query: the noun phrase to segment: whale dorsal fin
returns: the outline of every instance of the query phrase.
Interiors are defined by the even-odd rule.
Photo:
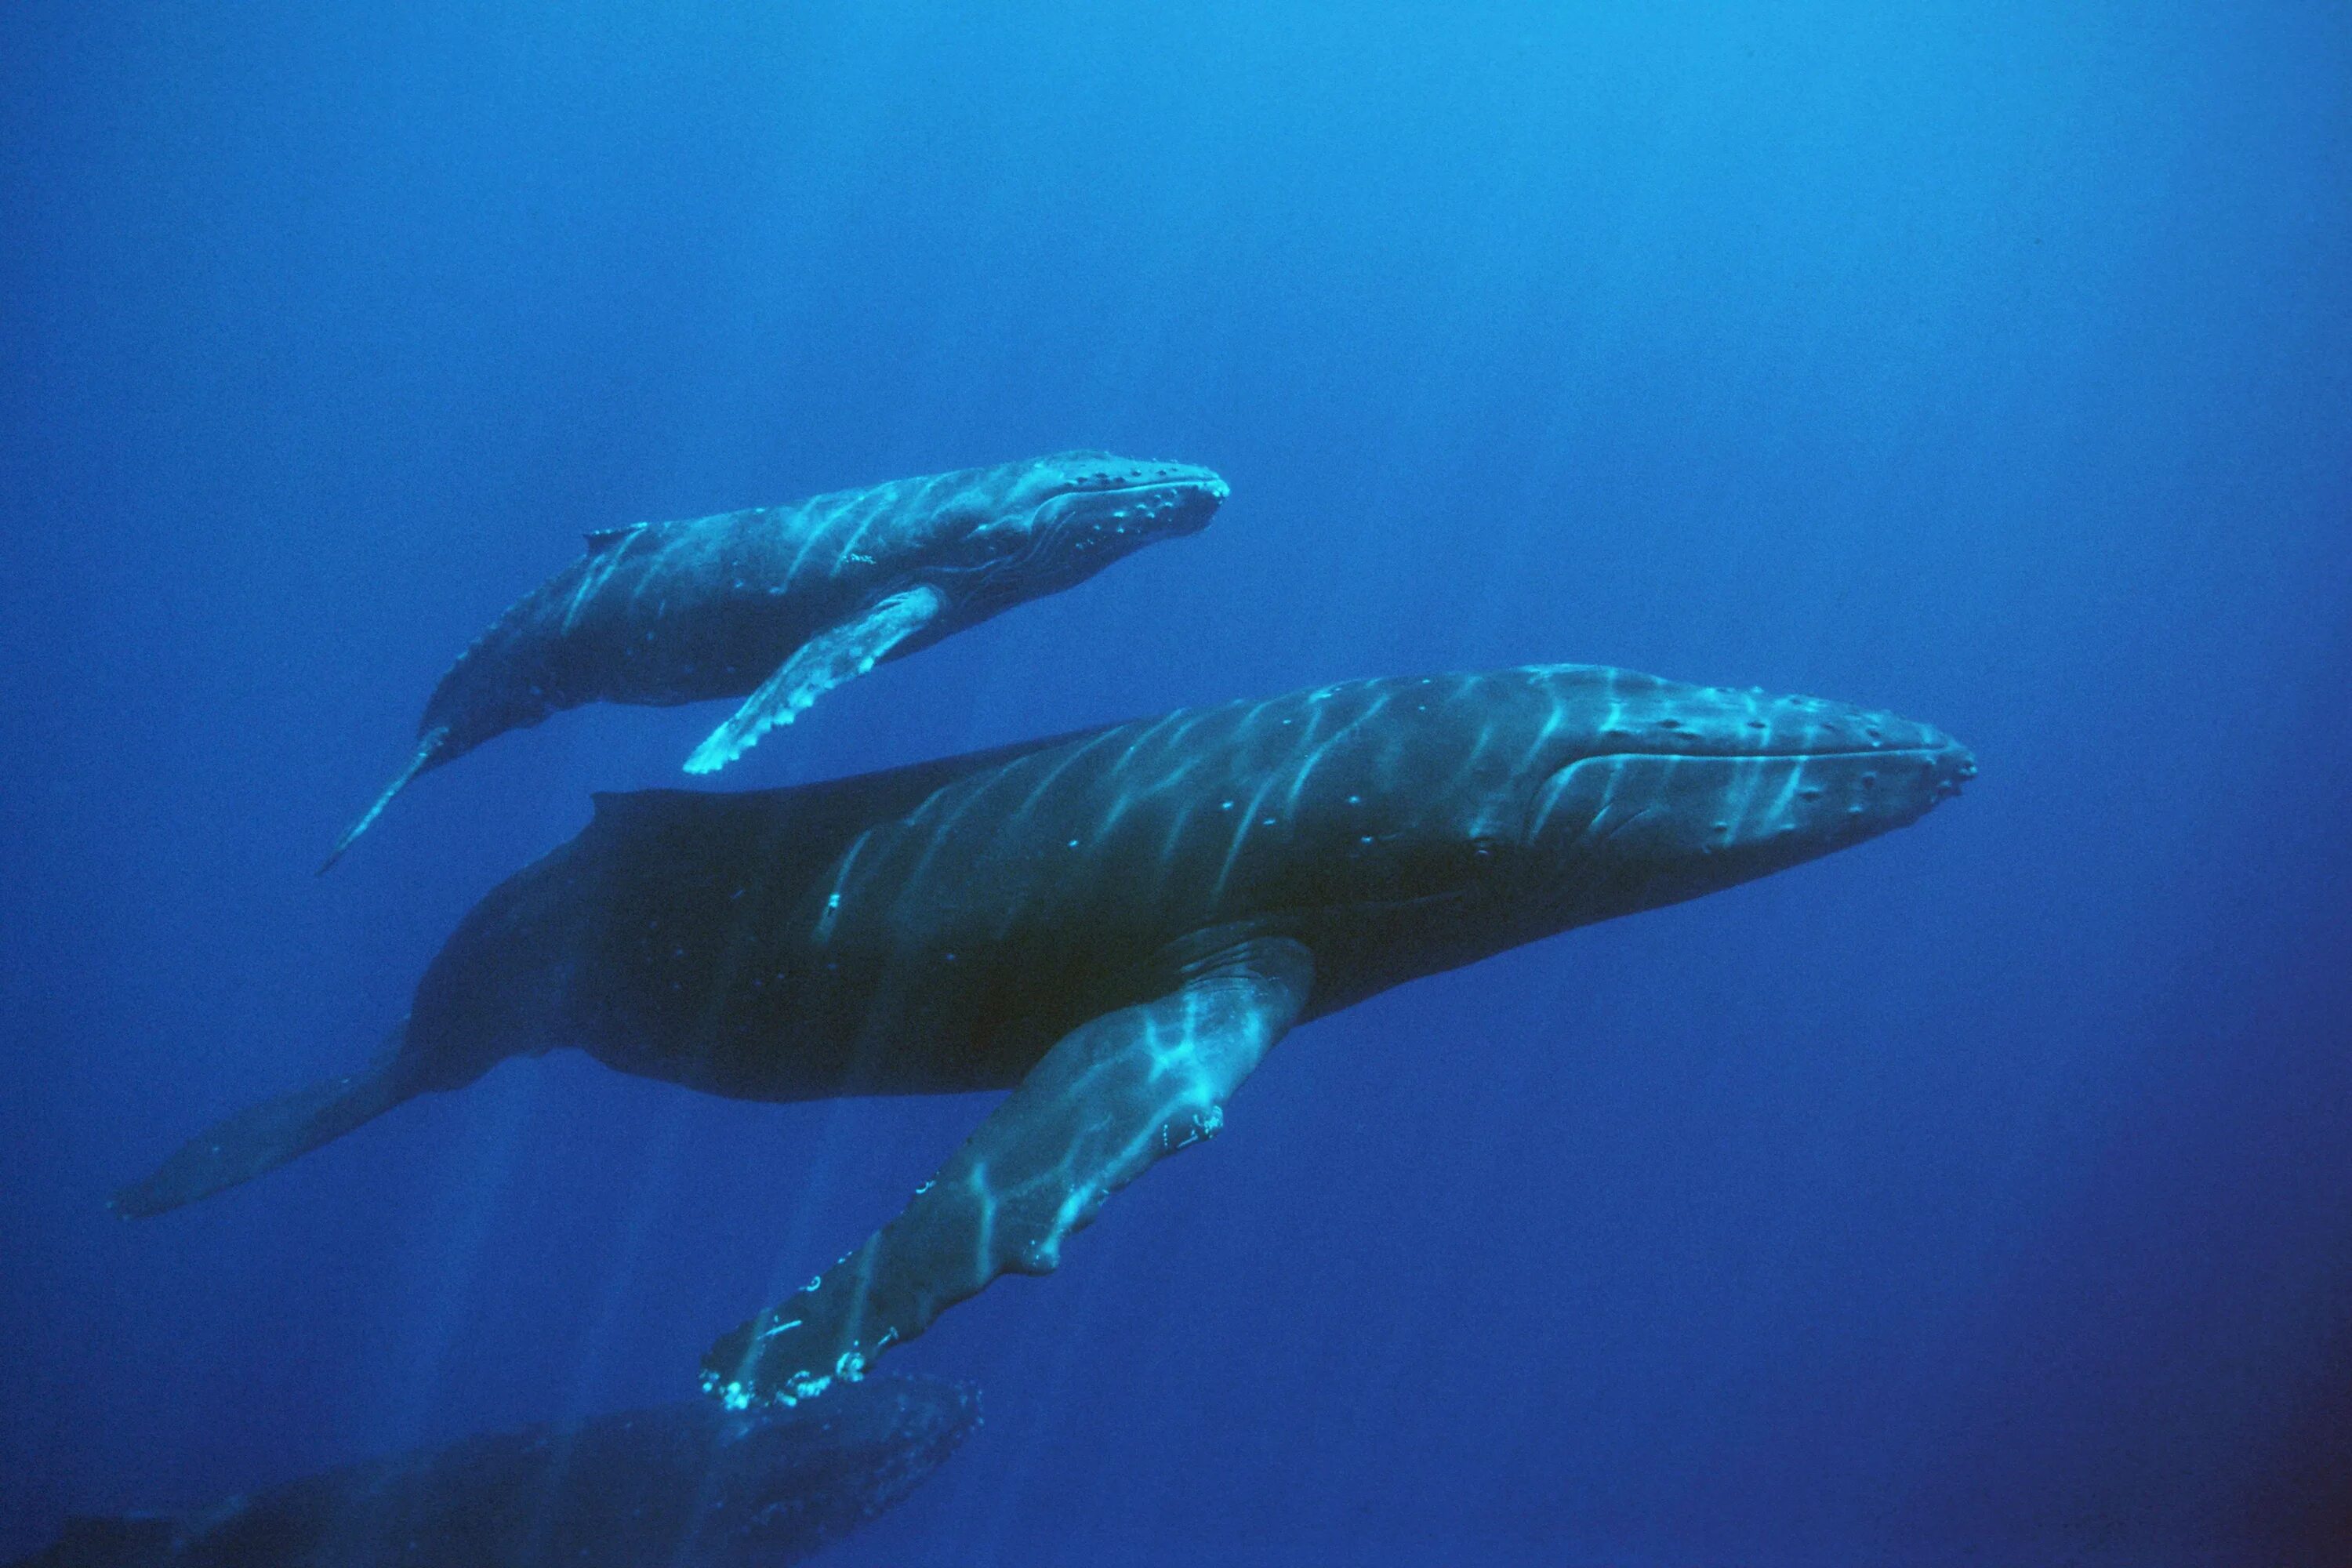
[[[648,527],[647,523],[641,521],[619,527],[587,531],[583,535],[587,554],[593,556],[617,547]]]

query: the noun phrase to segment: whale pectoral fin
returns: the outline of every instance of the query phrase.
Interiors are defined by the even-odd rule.
[[[854,619],[818,634],[795,652],[698,746],[684,765],[686,772],[698,774],[714,773],[746,752],[772,727],[789,722],[827,691],[867,671],[894,647],[935,619],[947,605],[944,594],[929,585],[920,584],[882,598]]]
[[[379,1058],[365,1069],[281,1095],[246,1109],[187,1142],[151,1174],[118,1191],[109,1206],[125,1217],[143,1217],[163,1213],[249,1180],[352,1131],[417,1092],[402,1051],[404,1027],[394,1030]]]
[[[734,1407],[813,1396],[838,1377],[855,1380],[888,1346],[920,1335],[941,1312],[1009,1270],[1040,1275],[1057,1267],[1065,1239],[1094,1220],[1108,1196],[1160,1159],[1218,1131],[1224,1101],[1300,1015],[1311,986],[1313,959],[1300,943],[1278,939],[1248,941],[1200,965],[1167,995],[1097,1017],[1060,1039],[899,1215],[809,1287],[723,1338],[704,1359],[703,1386]]]

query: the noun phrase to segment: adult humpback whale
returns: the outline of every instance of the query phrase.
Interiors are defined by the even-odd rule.
[[[320,868],[323,874],[409,783],[503,732],[593,700],[663,705],[751,694],[686,762],[688,773],[714,773],[832,689],[887,660],[906,656],[1023,602],[1069,588],[1143,545],[1204,528],[1229,489],[1212,469],[1076,451],[819,496],[795,504],[590,532],[583,556],[512,605],[443,675],[426,703],[413,758],[342,836]]]
[[[1932,728],[1828,701],[1685,685],[1609,668],[1552,667],[1439,678],[1371,680],[1208,708],[822,784],[759,793],[602,795],[587,829],[484,898],[426,970],[405,1023],[373,1068],[255,1107],[194,1140],[116,1200],[124,1214],[154,1214],[256,1175],[423,1091],[460,1087],[508,1056],[573,1045],[622,1070],[749,1100],[1013,1089],[900,1215],[799,1294],[727,1336],[706,1362],[707,1384],[734,1404],[819,1393],[1007,1270],[1046,1272],[1108,1195],[1160,1158],[1218,1130],[1226,1100],[1286,1029],[1392,986],[1570,928],[1695,897],[1825,854],[1915,820],[1975,773],[1969,752]]]

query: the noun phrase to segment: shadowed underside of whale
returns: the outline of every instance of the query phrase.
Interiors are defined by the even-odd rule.
[[[345,833],[319,869],[325,872],[410,783],[501,733],[592,701],[669,705],[730,696],[745,700],[688,759],[688,773],[714,773],[837,686],[1023,602],[1069,588],[1139,547],[1205,527],[1228,489],[1209,468],[1083,451],[887,483],[792,504],[593,531],[583,557],[511,605],[442,678],[427,703],[411,760]]]
[[[1929,727],[1822,700],[1693,687],[1604,668],[1548,667],[1461,676],[1366,681],[1200,710],[824,785],[718,797],[667,792],[603,798],[589,829],[483,900],[429,967],[395,1045],[374,1070],[252,1110],[193,1142],[118,1201],[126,1213],[154,1213],[257,1173],[416,1092],[464,1084],[506,1056],[575,1045],[616,1068],[716,1093],[767,1100],[1005,1088],[1013,1091],[898,1216],[800,1293],[724,1339],[706,1362],[707,1386],[735,1405],[820,1393],[1005,1271],[1046,1272],[1113,1192],[1165,1155],[1217,1131],[1229,1097],[1288,1028],[1400,984],[1570,928],[1697,896],[1834,851],[1917,819],[1974,773],[1968,752]]]
[[[58,1543],[12,1568],[774,1568],[803,1561],[895,1505],[943,1462],[979,1421],[972,1390],[927,1378],[881,1377],[819,1411],[733,1414],[704,1399],[464,1439],[446,1447],[355,1464],[261,1489],[184,1516],[153,1515],[73,1520]]]

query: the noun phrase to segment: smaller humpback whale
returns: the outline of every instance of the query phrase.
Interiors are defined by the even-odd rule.
[[[927,1377],[872,1378],[853,1398],[806,1411],[729,1413],[708,1398],[463,1440],[446,1448],[344,1466],[184,1514],[69,1519],[58,1542],[9,1568],[773,1568],[803,1561],[895,1505],[943,1462],[980,1421],[973,1390]]]
[[[835,687],[1024,602],[1071,587],[1141,546],[1202,529],[1229,490],[1212,469],[1076,450],[1021,462],[905,479],[775,507],[590,531],[583,557],[511,605],[453,665],[430,694],[411,760],[337,842],[320,869],[323,875],[407,784],[499,734],[594,700],[667,706],[729,696],[745,700],[688,759],[686,772],[714,773]]]
[[[1113,1193],[1164,1156],[1217,1132],[1233,1093],[1288,1029],[1389,989],[1572,928],[1704,895],[1845,847],[1915,821],[1975,773],[1969,752],[1931,727],[1824,700],[1684,685],[1621,670],[1570,666],[1342,684],[1257,702],[1234,702],[826,784],[729,795],[666,791],[603,796],[583,834],[491,891],[465,919],[421,978],[409,1015],[373,1068],[257,1105],[192,1141],[115,1201],[124,1215],[156,1214],[263,1173],[420,1092],[467,1084],[506,1057],[577,1046],[616,1069],[745,1100],[1012,1089],[900,1215],[788,1301],[736,1329],[705,1360],[707,1386],[731,1404],[803,1398],[845,1378],[1005,1272],[1046,1273]]]

